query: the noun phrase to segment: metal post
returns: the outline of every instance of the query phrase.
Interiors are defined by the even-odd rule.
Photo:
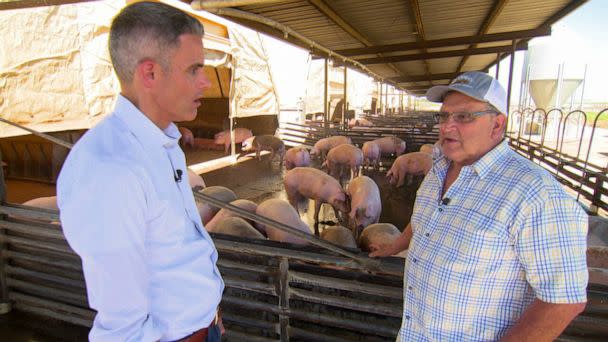
[[[587,69],[588,65],[586,63],[585,65],[585,69],[584,74],[582,87],[580,101],[579,110],[582,110],[584,95],[585,88],[586,82]]]
[[[384,110],[384,114],[386,115],[388,111],[388,83],[386,83],[385,86],[385,95]]]
[[[5,268],[6,258],[0,258],[0,314],[5,314],[11,311],[11,305],[8,299],[8,287]],[[4,170],[2,166],[0,166],[0,204],[6,204],[6,190]],[[7,248],[7,244],[4,238],[6,234],[6,229],[0,227],[0,254],[3,254]],[[0,217],[2,220],[6,218],[6,215],[2,214]],[[0,161],[2,158],[1,151],[0,153]]]
[[[345,64],[344,69],[344,85],[343,104],[342,119],[342,123],[343,127],[346,127],[346,111],[348,108],[347,103],[348,98],[347,97],[347,68]]]
[[[557,108],[561,109],[560,106],[560,101],[562,84],[564,67],[565,67],[564,63],[563,63],[558,66],[558,79],[556,95],[554,107]]]
[[[510,65],[508,83],[507,104],[507,112],[509,112],[510,102],[512,90],[513,68],[514,70],[514,61],[516,49],[516,40],[512,40],[512,48],[510,60]],[[508,117],[507,115],[507,119],[508,121]]]
[[[496,64],[496,66],[495,77],[497,81],[499,77],[500,59],[501,55],[500,53],[497,53]]]
[[[329,65],[329,61],[326,57],[325,59],[324,68],[324,107],[323,105],[324,111],[324,124],[325,136],[329,136],[329,124],[328,120],[329,112],[328,93],[329,89],[329,79],[328,81],[329,75],[328,71]]]
[[[377,104],[378,102],[378,112],[381,116],[383,113],[382,108],[382,91],[383,89],[382,84],[380,81],[378,84],[379,90],[379,94]]]
[[[280,292],[279,301],[279,305],[281,312],[286,313],[290,311],[289,298],[290,298],[289,287],[289,261],[287,257],[280,257],[279,269],[280,273],[279,282],[279,288]],[[289,315],[285,314],[279,314],[280,328],[280,341],[285,342],[289,342],[290,340],[289,332],[290,322]]]

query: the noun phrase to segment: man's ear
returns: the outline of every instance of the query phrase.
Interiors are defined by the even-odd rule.
[[[136,76],[139,80],[142,85],[146,88],[150,88],[154,86],[155,81],[158,76],[159,68],[158,64],[151,60],[144,60],[137,65],[136,72]]]
[[[498,114],[495,118],[492,129],[492,137],[502,137],[504,133],[506,130],[507,119],[506,115],[502,114]]]

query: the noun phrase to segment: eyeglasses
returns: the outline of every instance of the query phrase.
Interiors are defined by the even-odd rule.
[[[456,123],[469,123],[473,121],[478,117],[487,114],[497,114],[497,112],[493,110],[484,110],[486,111],[472,112],[455,112],[451,113],[447,112],[439,112],[435,114],[435,118],[439,123],[443,123],[447,122],[450,116],[453,118]]]

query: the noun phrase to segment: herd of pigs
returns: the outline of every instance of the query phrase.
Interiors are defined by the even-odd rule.
[[[188,169],[190,186],[197,191],[261,216],[266,217],[308,234],[313,231],[300,217],[300,209],[309,200],[314,201],[314,234],[334,244],[348,248],[359,248],[365,252],[391,242],[400,235],[400,231],[391,223],[379,223],[382,207],[378,185],[369,177],[362,175],[362,169],[369,168],[378,171],[381,157],[389,155],[396,157],[386,176],[390,184],[397,187],[411,183],[412,177],[424,175],[431,169],[433,145],[424,144],[418,152],[405,153],[406,143],[398,137],[389,136],[365,142],[361,149],[353,145],[349,137],[333,136],[318,140],[310,150],[303,146],[293,147],[286,151],[283,140],[271,135],[253,136],[248,128],[236,128],[235,133],[236,143],[242,143],[242,154],[256,152],[256,159],[261,160],[260,151],[267,151],[271,153],[269,160],[279,157],[279,165],[286,167],[283,182],[288,201],[276,198],[266,200],[258,204],[252,201],[238,198],[231,189],[221,186],[206,187],[202,177]],[[299,238],[281,230],[239,217],[231,211],[217,208],[209,204],[196,202],[204,227],[210,232],[233,235],[254,239],[265,239],[296,244],[308,244],[307,240]],[[608,246],[608,221],[604,218],[590,217],[589,246]],[[318,228],[320,207],[325,203],[332,207],[339,224],[327,227],[320,233]],[[57,209],[56,197],[45,197],[31,200],[23,204],[37,207]],[[224,145],[226,154],[230,145],[230,132],[224,131],[215,135],[215,144]],[[194,141],[191,131],[180,129],[182,136],[182,145],[187,145]],[[321,170],[309,166],[316,157],[321,165]]]
[[[399,229],[390,223],[378,223],[382,209],[379,187],[372,179],[361,174],[363,168],[379,169],[380,157],[391,154],[397,157],[387,174],[390,183],[399,187],[416,175],[424,175],[430,170],[432,163],[432,145],[424,145],[420,152],[403,154],[406,148],[405,142],[393,135],[364,143],[361,149],[353,145],[350,138],[343,136],[334,136],[318,140],[310,150],[303,146],[293,147],[286,151],[283,141],[271,135],[245,137],[242,143],[242,152],[247,153],[256,152],[256,158],[260,159],[260,151],[270,151],[270,162],[278,155],[280,166],[284,165],[286,172],[282,181],[288,201],[279,198],[268,199],[259,204],[243,199],[237,199],[235,193],[226,187],[216,186],[204,188],[200,192],[261,216],[277,221],[305,233],[312,234],[313,230],[300,218],[300,210],[307,201],[314,201],[314,234],[339,246],[367,251],[383,243],[389,243],[400,235]],[[203,224],[209,232],[237,235],[242,237],[264,239],[306,245],[308,241],[277,229],[238,217],[227,209],[218,210],[209,204],[198,203]],[[332,207],[339,224],[327,227],[320,233],[318,228],[320,208],[324,203]],[[310,166],[314,158],[319,159],[321,170]]]

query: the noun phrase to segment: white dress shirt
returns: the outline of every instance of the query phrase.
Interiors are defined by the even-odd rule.
[[[178,144],[180,135],[176,126],[172,123],[164,131],[160,129],[124,97],[119,96],[114,112],[85,134],[73,148],[62,169],[57,184],[58,202],[64,234],[70,245],[81,258],[86,282],[89,304],[97,313],[89,337],[91,341],[168,341],[180,339],[209,324],[213,319],[225,286],[216,265],[217,252],[211,239],[203,227],[188,180],[184,155]],[[177,181],[178,171],[182,173],[181,180]]]

